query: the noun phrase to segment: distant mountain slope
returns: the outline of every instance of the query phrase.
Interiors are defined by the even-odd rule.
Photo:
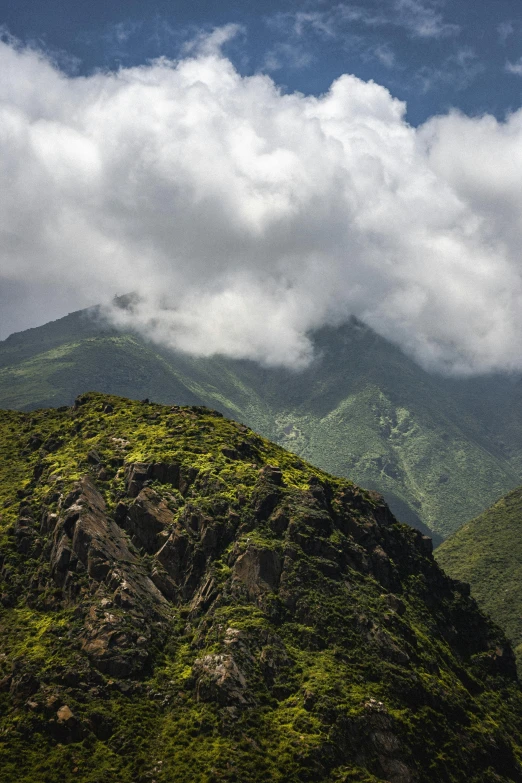
[[[0,344],[0,406],[25,410],[71,403],[77,394],[90,389],[137,398],[181,404],[205,404],[243,422],[327,470],[344,475],[382,492],[400,519],[445,536],[520,482],[522,466],[516,444],[496,435],[490,423],[498,416],[490,381],[456,382],[426,373],[394,346],[355,320],[337,329],[325,328],[315,334],[316,357],[309,367],[300,372],[218,357],[202,360],[149,344],[136,334],[122,334],[100,321],[96,310],[77,312],[47,325],[11,336]],[[506,397],[513,396],[513,384],[498,378],[496,382]]]
[[[241,425],[202,407],[159,406],[93,393],[81,395],[73,406],[27,413],[0,410],[0,775],[2,783],[425,783],[517,783],[522,780],[522,691],[517,680],[513,652],[501,629],[480,613],[466,586],[445,576],[433,558],[429,538],[396,521],[378,495],[321,471]]]
[[[482,514],[463,526],[437,550],[436,557],[441,566],[453,577],[469,583],[473,594],[481,606],[506,632],[514,644],[520,667],[522,663],[522,487],[508,494]]]

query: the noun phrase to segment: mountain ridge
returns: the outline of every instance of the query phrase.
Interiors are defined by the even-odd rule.
[[[275,441],[332,472],[343,474],[384,493],[399,517],[434,534],[437,541],[520,482],[522,439],[507,437],[518,430],[511,420],[508,433],[494,433],[491,424],[498,415],[488,385],[496,383],[487,379],[458,382],[430,375],[388,342],[355,320],[338,328],[325,328],[314,335],[316,355],[309,367],[299,372],[278,368],[265,368],[246,360],[233,360],[218,356],[207,359],[188,356],[148,343],[136,334],[122,333],[100,320],[100,310],[72,314],[50,324],[11,336],[0,345],[0,405],[28,410],[40,406],[69,404],[84,388],[97,388],[104,392],[184,404],[205,404],[249,425]],[[496,385],[508,399],[516,385],[499,379]]]

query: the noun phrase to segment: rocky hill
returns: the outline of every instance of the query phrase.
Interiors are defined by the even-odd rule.
[[[329,471],[355,480],[384,494],[395,514],[402,520],[433,532],[436,543],[518,484],[522,478],[522,424],[519,404],[512,404],[519,389],[511,378],[497,377],[454,381],[427,373],[386,340],[355,320],[338,328],[325,328],[314,335],[316,358],[309,367],[299,372],[220,357],[196,358],[152,346],[136,334],[121,334],[103,322],[96,309],[72,314],[53,323],[12,336],[0,344],[0,407],[23,409],[71,404],[76,395],[89,388],[139,399],[146,397],[165,403],[208,405],[237,420],[243,421],[263,435]]]
[[[437,560],[448,573],[471,584],[473,594],[483,609],[504,628],[515,646],[520,671],[522,671],[522,488],[518,488],[505,496],[485,512],[462,527],[437,550]]]
[[[445,576],[433,559],[430,539],[396,521],[379,496],[320,471],[246,428],[204,408],[167,407],[98,394],[85,394],[69,409],[0,412],[1,609],[0,616],[0,778],[3,783],[88,783],[335,782],[396,783],[522,781],[522,694],[516,677],[513,653],[502,632],[479,612],[466,586]]]

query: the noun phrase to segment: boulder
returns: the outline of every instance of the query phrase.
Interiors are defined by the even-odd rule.
[[[249,691],[246,677],[231,654],[215,654],[196,659],[193,666],[192,673],[196,683],[196,692],[197,698],[206,701],[215,701],[222,706],[246,706],[253,703],[253,696]]]

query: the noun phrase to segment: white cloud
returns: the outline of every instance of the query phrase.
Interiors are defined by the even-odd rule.
[[[500,23],[497,27],[497,31],[499,39],[501,43],[505,43],[510,36],[514,34],[515,30],[514,25],[512,21],[505,21]]]
[[[268,18],[269,24],[298,38],[312,32],[322,37],[334,39],[343,38],[353,33],[353,29],[358,25],[371,28],[394,27],[405,29],[412,38],[437,39],[458,35],[461,29],[457,24],[446,22],[440,10],[441,3],[433,0],[388,0],[388,2],[367,2],[364,6],[357,3],[339,3],[325,10],[319,6],[314,10],[291,12],[280,12]]]
[[[469,47],[462,47],[444,59],[437,67],[425,66],[420,68],[416,74],[416,80],[422,91],[426,93],[443,85],[450,85],[457,90],[462,90],[469,86],[485,69],[484,63],[479,60],[475,51]]]
[[[211,56],[215,56],[221,54],[223,47],[235,38],[245,34],[245,28],[241,25],[233,23],[214,28],[211,32],[200,30],[182,46],[182,55],[186,56],[190,55]]]
[[[395,17],[390,16],[389,23],[394,23],[407,29],[412,35],[422,38],[439,38],[456,35],[460,32],[459,25],[445,22],[442,14],[439,9],[441,4],[427,0],[393,0],[393,10]]]
[[[512,75],[522,76],[522,56],[517,61],[513,63],[509,61],[506,63],[505,70],[509,73],[514,74]]]
[[[286,67],[299,70],[310,66],[314,60],[314,57],[306,47],[292,43],[283,43],[281,42],[274,45],[266,54],[264,59],[263,70],[266,72],[272,73]]]
[[[299,367],[310,357],[309,332],[322,324],[340,322],[353,313],[429,366],[463,372],[522,367],[522,110],[500,123],[491,117],[471,118],[452,113],[415,130],[404,121],[404,105],[375,83],[342,75],[324,96],[283,95],[267,76],[241,77],[214,45],[176,63],[163,60],[141,67],[83,77],[68,77],[35,51],[19,50],[10,42],[0,44],[0,175],[6,195],[0,203],[0,298],[3,280],[19,309],[40,298],[42,311],[47,297],[63,297],[64,311],[136,289],[141,299],[130,312],[113,310],[113,316],[172,346],[203,355],[217,352]]]
[[[388,44],[381,44],[373,48],[372,55],[384,65],[388,68],[392,68],[395,66],[396,62],[395,54],[391,49]]]

